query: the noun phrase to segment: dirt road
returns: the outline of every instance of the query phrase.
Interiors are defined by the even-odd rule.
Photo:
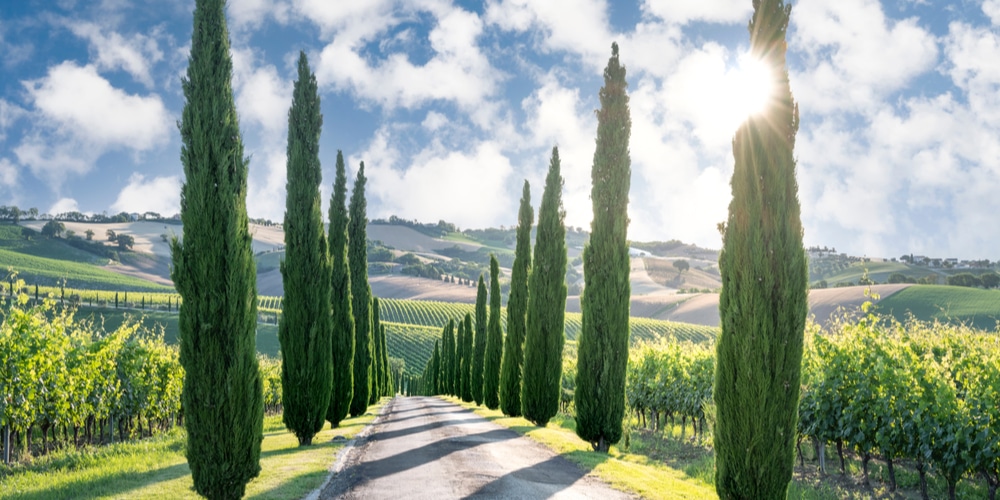
[[[505,498],[528,499],[559,498],[595,498],[610,500],[630,497],[589,476],[576,465],[530,439],[490,422],[466,409],[436,398],[424,397],[397,397],[390,403],[366,436],[361,437],[338,466],[331,482],[322,491],[320,498],[375,499],[397,499]]]

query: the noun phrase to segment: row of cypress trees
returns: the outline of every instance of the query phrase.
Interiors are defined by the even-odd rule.
[[[186,372],[182,394],[188,438],[186,452],[196,492],[210,498],[241,498],[247,482],[259,474],[260,447],[263,435],[263,396],[255,343],[257,308],[256,275],[246,203],[249,158],[245,158],[232,89],[232,68],[224,0],[196,0],[191,50],[186,77],[182,81],[185,103],[180,124],[185,181],[180,194],[184,239],[172,239],[172,277],[184,303],[179,312],[181,362]],[[321,170],[318,154],[322,118],[316,80],[301,52],[289,118],[287,151],[286,256],[280,267],[285,287],[285,307],[278,330],[282,353],[283,421],[303,445],[308,445],[327,419],[334,427],[349,413],[360,416],[378,396],[391,394],[395,385],[388,373],[385,333],[378,320],[367,279],[365,178],[363,162],[359,170],[349,209],[345,210],[346,176],[342,153],[338,152],[336,181],[329,212],[330,235],[324,234],[319,189]]]

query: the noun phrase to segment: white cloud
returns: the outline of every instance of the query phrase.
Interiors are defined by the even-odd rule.
[[[116,200],[110,207],[112,213],[129,212],[143,213],[151,211],[166,215],[178,213],[180,209],[181,180],[178,176],[156,177],[149,179],[139,173],[133,173],[130,177],[127,185],[120,191]]]
[[[982,8],[983,12],[990,18],[994,26],[1000,26],[1000,0],[984,0]]]
[[[465,228],[504,225],[510,225],[516,217],[514,200],[506,191],[507,181],[513,170],[510,162],[495,142],[479,140],[466,151],[448,151],[433,144],[404,161],[401,154],[392,147],[393,139],[391,130],[381,128],[366,150],[359,156],[365,159],[367,183],[366,194],[369,199],[369,218],[386,217],[393,214],[426,221],[447,220]],[[349,162],[351,190],[359,159],[353,156]]]
[[[429,111],[421,125],[428,130],[435,131],[448,123],[448,120],[446,116],[436,111]]]
[[[54,216],[62,213],[73,212],[80,212],[78,203],[75,199],[69,198],[61,198],[48,209],[47,213]]]
[[[7,131],[17,120],[25,115],[26,111],[19,106],[4,99],[0,98],[0,142],[3,142],[6,138]]]
[[[375,61],[368,55],[363,55],[364,42],[389,26],[397,24],[399,20],[370,21],[359,23],[374,31],[363,32],[355,27],[349,27],[338,33],[334,40],[322,50],[316,68],[316,75],[321,86],[330,86],[351,91],[363,100],[373,101],[388,109],[399,107],[412,109],[434,101],[452,101],[465,110],[471,110],[497,91],[500,76],[477,46],[484,25],[476,14],[456,7],[432,5],[423,8],[435,17],[436,22],[427,39],[434,54],[426,63],[419,65],[412,62],[406,52],[395,52]]]
[[[156,31],[149,35],[137,33],[127,37],[91,22],[73,22],[68,20],[64,23],[70,31],[89,42],[92,50],[96,52],[95,63],[98,68],[105,70],[123,70],[148,87],[153,87],[153,80],[151,74],[151,68],[153,64],[163,59],[163,54],[160,50],[156,38]]]
[[[16,186],[18,179],[18,169],[8,158],[0,158],[0,187],[12,188]]]
[[[540,38],[537,42],[540,48],[548,52],[558,52],[563,51],[581,56],[585,64],[592,68],[603,67],[602,55],[606,57],[614,37],[608,24],[607,3],[603,0],[489,0],[486,5],[484,17],[487,23],[496,25],[505,30],[520,32],[537,30]]]
[[[142,96],[129,94],[113,86],[90,65],[81,67],[70,60],[50,68],[47,76],[38,80],[23,82],[37,111],[41,114],[42,123],[97,147],[120,147],[141,151],[148,150],[167,141],[171,122],[170,117],[158,95]]]
[[[1000,66],[996,61],[1000,60],[1000,32],[986,28],[976,28],[963,23],[951,23],[945,42],[945,53],[948,58],[944,67],[956,87],[964,91],[971,108],[976,110],[979,118],[1000,128]]]
[[[21,165],[27,165],[35,176],[47,180],[53,188],[62,185],[70,174],[83,174],[89,171],[95,158],[95,154],[88,148],[77,149],[77,146],[71,143],[62,143],[53,147],[46,138],[36,135],[24,138],[20,144],[13,149]]]
[[[243,66],[234,77],[234,85],[237,89],[236,96],[236,102],[242,125],[255,124],[265,129],[267,134],[281,136],[287,126],[287,114],[291,105],[293,86],[292,82],[282,79],[273,65],[266,65],[262,67],[252,67],[252,63],[243,60],[239,66]]]
[[[713,1],[693,0],[644,0],[641,7],[644,12],[654,15],[670,23],[679,24],[686,24],[692,21],[700,21],[714,23],[747,23],[750,19],[753,11],[751,2],[740,0],[717,0]]]
[[[892,92],[902,88],[916,76],[933,68],[939,54],[934,35],[919,25],[917,19],[894,20],[886,18],[879,0],[843,0],[836,2],[821,0],[803,0],[796,3],[792,12],[792,27],[789,44],[806,58],[806,70],[792,74],[793,90],[803,109],[813,113],[831,112],[840,110],[859,112],[873,108],[881,98]]]
[[[227,2],[227,10],[229,17],[229,25],[235,30],[260,27],[268,17],[275,19],[279,23],[284,24],[289,21],[291,6],[289,2],[278,0],[241,0],[239,1]]]

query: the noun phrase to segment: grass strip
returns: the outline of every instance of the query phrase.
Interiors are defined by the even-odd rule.
[[[498,410],[491,410],[451,397],[442,398],[471,410],[490,421],[513,430],[536,441],[578,465],[614,488],[650,499],[704,499],[717,497],[713,486],[698,478],[650,459],[645,456],[622,451],[614,445],[608,454],[594,452],[589,444],[580,439],[572,428],[575,423],[572,419],[556,418],[546,427],[538,427],[521,417],[506,417]]]
[[[126,499],[200,499],[193,489],[191,474],[185,456],[186,432],[179,427],[169,432],[149,439],[104,447],[56,452],[23,465],[0,471],[0,490],[4,499],[35,500],[117,498]],[[300,499],[323,484],[339,451],[351,438],[374,420],[384,401],[370,407],[361,417],[345,419],[337,429],[326,428],[316,435],[313,446],[300,447],[294,435],[286,430],[279,414],[265,417],[261,457],[261,474],[247,485],[245,499]]]

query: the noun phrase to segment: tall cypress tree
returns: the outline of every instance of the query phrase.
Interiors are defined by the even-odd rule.
[[[532,268],[529,277],[529,288],[521,398],[522,402],[522,413],[526,419],[539,426],[545,426],[558,410],[561,391],[562,349],[564,342],[564,321],[567,290],[565,279],[567,261],[564,219],[565,213],[562,207],[561,196],[563,181],[561,176],[558,149],[554,146],[539,213],[539,219]]]
[[[465,349],[465,341],[466,333],[464,321],[460,318],[457,322],[458,333],[456,339],[456,355],[457,359],[456,364],[457,369],[455,374],[456,396],[462,398],[465,392],[465,386],[466,380],[462,375],[467,365],[467,355]]]
[[[486,307],[487,299],[487,291],[483,276],[481,273],[478,283],[476,306],[475,304],[475,330],[473,360],[472,367],[470,371],[470,379],[472,387],[472,395],[477,405],[483,405],[483,376],[486,346],[487,328],[487,311]]]
[[[486,351],[484,359],[483,386],[483,400],[488,409],[497,409],[499,405],[500,364],[502,359],[503,337],[501,322],[501,299],[499,279],[499,265],[495,255],[491,253],[490,272],[490,310],[487,331]]]
[[[179,313],[180,361],[185,370],[182,395],[187,433],[186,455],[197,493],[210,498],[241,498],[247,482],[258,475],[260,450],[263,433],[263,396],[255,343],[257,315],[256,271],[246,205],[248,160],[245,156],[231,86],[232,66],[223,0],[196,0],[192,40],[187,77],[181,80],[185,99],[180,126],[182,145],[180,157],[186,179],[181,191],[181,218],[183,225],[183,244],[176,237],[171,243],[173,269],[171,276],[182,299]]]
[[[458,389],[455,381],[455,377],[458,371],[457,338],[455,334],[455,321],[450,319],[447,326],[447,339],[448,343],[447,348],[448,363],[446,373],[448,394],[453,395],[458,395]]]
[[[432,373],[431,378],[432,390],[431,395],[437,395],[441,394],[441,366],[442,364],[440,348],[440,340],[436,340],[432,358],[432,363],[431,367]]]
[[[625,67],[620,64],[617,43],[612,43],[612,55],[604,72],[605,83],[599,94],[601,108],[598,114],[597,142],[592,167],[592,193],[593,215],[591,236],[583,254],[585,285],[581,299],[582,327],[578,343],[578,355],[575,393],[577,434],[592,445],[595,450],[605,452],[621,439],[625,397],[625,377],[628,358],[630,290],[630,262],[627,239],[628,216],[627,211],[630,176],[629,140],[631,125]]]
[[[383,383],[380,385],[382,390],[381,393],[382,396],[392,396],[394,393],[394,386],[392,374],[390,372],[390,367],[388,359],[386,336],[386,325],[381,323],[379,330],[380,342],[381,348],[380,355],[381,371],[383,374]]]
[[[353,382],[355,331],[351,300],[351,288],[350,271],[348,265],[348,245],[346,197],[347,187],[346,171],[342,152],[338,151],[336,163],[336,177],[328,216],[330,225],[328,241],[332,266],[331,283],[332,337],[332,352],[333,378],[331,395],[326,418],[334,429],[347,416],[353,397]]]
[[[319,142],[322,120],[316,78],[310,71],[305,53],[301,51],[298,66],[298,80],[294,83],[293,100],[289,115],[287,154],[287,191],[284,224],[286,254],[280,265],[284,291],[283,311],[278,330],[282,359],[282,388],[283,422],[298,439],[300,446],[311,444],[313,436],[322,429],[328,408],[332,381],[332,332],[330,294],[331,268],[321,210],[320,186],[322,174],[319,158]]]
[[[732,141],[735,164],[731,183],[733,196],[723,234],[723,247],[719,261],[723,287],[720,296],[721,334],[717,344],[717,363],[714,394],[717,416],[714,432],[717,491],[722,499],[757,498],[785,498],[792,473],[795,441],[808,281],[795,173],[794,142],[799,122],[797,107],[791,94],[785,60],[786,48],[785,36],[791,8],[781,0],[754,0],[754,14],[749,24],[751,56],[758,58],[771,74],[772,91],[767,108],[743,122]]]
[[[371,366],[371,390],[369,398],[369,404],[375,404],[379,399],[382,393],[382,387],[384,374],[382,373],[381,356],[382,349],[380,333],[381,327],[379,302],[378,298],[373,296],[371,309],[372,323],[371,335],[372,339]]]
[[[466,334],[464,340],[464,348],[466,360],[461,373],[463,390],[461,397],[463,401],[470,402],[474,401],[471,376],[474,354],[474,333],[472,323],[472,317],[471,313],[466,313],[463,323],[465,328]]]
[[[349,413],[355,417],[364,414],[367,408],[371,392],[371,359],[372,347],[371,330],[372,326],[371,309],[371,290],[368,282],[367,265],[367,225],[364,166],[363,161],[358,171],[350,201],[348,229],[349,238],[348,259],[350,267],[352,303],[355,325],[354,391]]]
[[[512,270],[511,281],[507,310],[507,328],[501,368],[500,393],[500,406],[504,414],[511,416],[521,416],[520,386],[523,360],[523,348],[525,333],[525,319],[528,296],[528,275],[531,259],[530,234],[534,216],[530,198],[530,184],[525,180],[520,204],[516,236],[515,257]]]

